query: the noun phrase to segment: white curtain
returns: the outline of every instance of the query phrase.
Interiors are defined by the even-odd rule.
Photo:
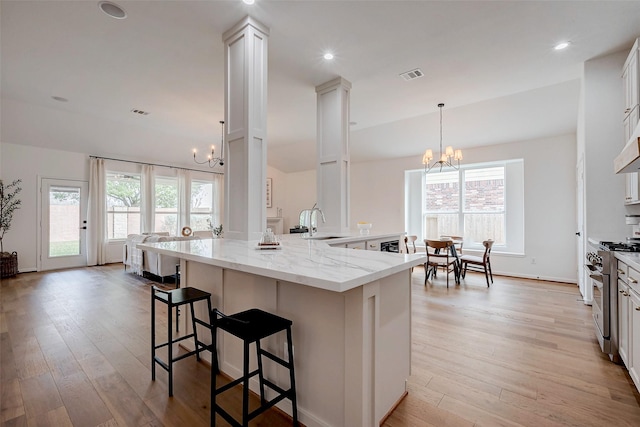
[[[190,222],[191,200],[191,173],[187,170],[179,169],[177,170],[178,184],[178,235],[184,226],[191,226]]]
[[[104,159],[90,158],[90,171],[89,184],[88,207],[87,249],[87,265],[104,265],[107,261],[107,230],[106,207],[106,172]]]
[[[155,187],[154,168],[152,165],[142,164],[141,183],[141,229],[143,233],[150,233],[154,232],[155,204],[154,202],[155,198]]]
[[[213,214],[212,223],[215,225],[223,224],[224,220],[223,221],[224,204],[223,206],[224,198],[224,175],[220,174],[212,174],[213,190],[214,197],[213,206]]]

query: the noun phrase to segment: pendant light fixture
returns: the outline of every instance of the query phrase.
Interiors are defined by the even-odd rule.
[[[208,155],[206,160],[202,161],[198,161],[196,157],[197,153],[197,149],[193,149],[193,158],[195,163],[200,164],[207,164],[211,168],[218,166],[223,166],[224,164],[224,121],[220,121],[221,127],[221,153],[220,157],[215,157],[215,149],[214,145],[211,145],[211,153]]]
[[[452,146],[447,146],[444,152],[442,148],[442,108],[444,107],[444,103],[440,103],[438,106],[440,110],[440,145],[439,160],[432,163],[430,161],[434,159],[433,152],[430,148],[426,150],[423,156],[423,162],[426,173],[430,172],[434,167],[438,167],[438,172],[442,171],[443,167],[449,167],[458,170],[460,166],[460,161],[463,158],[461,149],[454,150]],[[453,161],[457,162],[457,166],[452,163]]]

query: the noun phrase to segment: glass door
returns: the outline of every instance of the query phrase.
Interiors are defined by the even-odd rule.
[[[81,181],[42,179],[41,192],[42,196],[41,207],[42,211],[41,232],[41,270],[46,270],[87,266],[86,248],[87,208],[87,200],[88,184]]]

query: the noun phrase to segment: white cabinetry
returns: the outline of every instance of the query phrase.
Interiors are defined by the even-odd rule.
[[[639,183],[639,173],[637,172],[625,174],[626,183],[625,190],[625,204],[627,205],[640,203],[639,188],[638,181]]]
[[[629,361],[628,357],[629,349],[629,286],[621,280],[618,280],[618,319],[619,331],[618,338],[619,336],[618,350],[621,358],[626,366],[629,366]]]
[[[358,241],[356,242],[351,242],[346,244],[346,247],[350,249],[366,250],[366,241]]]
[[[638,51],[639,45],[637,38],[625,62],[622,75],[625,105],[624,114],[625,116],[632,112],[633,109],[638,107],[638,103],[640,98],[638,81],[639,75],[638,71],[639,67],[639,55]]]
[[[366,242],[366,249],[369,250],[376,251],[380,251],[380,247],[381,241],[379,240],[371,240]]]
[[[617,264],[618,286],[618,296],[617,300],[618,308],[618,351],[629,372],[637,388],[640,390],[640,272],[630,267],[625,263],[619,260]]]
[[[640,295],[632,289],[630,289],[629,296],[629,314],[629,354],[628,356],[630,360],[628,365],[629,373],[635,384],[636,388],[640,389]]]
[[[637,39],[624,65],[622,76],[624,96],[623,127],[623,145],[629,141],[640,119],[640,107],[639,103],[640,99],[639,62],[640,58],[639,45],[639,39]],[[640,176],[637,172],[627,174],[626,179],[625,204],[633,204],[640,203],[639,185],[638,184]]]

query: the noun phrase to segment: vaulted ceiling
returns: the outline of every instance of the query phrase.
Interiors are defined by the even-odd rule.
[[[191,149],[205,150],[212,143],[219,144],[224,92],[222,33],[249,14],[269,28],[268,137],[268,164],[286,172],[315,168],[316,108],[315,87],[340,75],[351,82],[351,157],[353,162],[416,155],[418,168],[421,152],[426,148],[438,148],[438,102],[445,102],[443,125],[445,144],[466,148],[575,132],[583,61],[629,48],[640,34],[640,1],[281,1],[257,0],[251,7],[240,1],[114,1],[128,13],[126,19],[114,19],[101,12],[96,1],[1,1],[1,141],[121,158],[152,161],[192,167]],[[407,82],[398,74],[420,67],[425,76]],[[571,41],[569,49],[554,51],[555,43]],[[327,50],[336,56],[331,62],[322,58]],[[147,111],[147,116],[131,113],[132,108]],[[65,97],[65,103],[51,97]]]

